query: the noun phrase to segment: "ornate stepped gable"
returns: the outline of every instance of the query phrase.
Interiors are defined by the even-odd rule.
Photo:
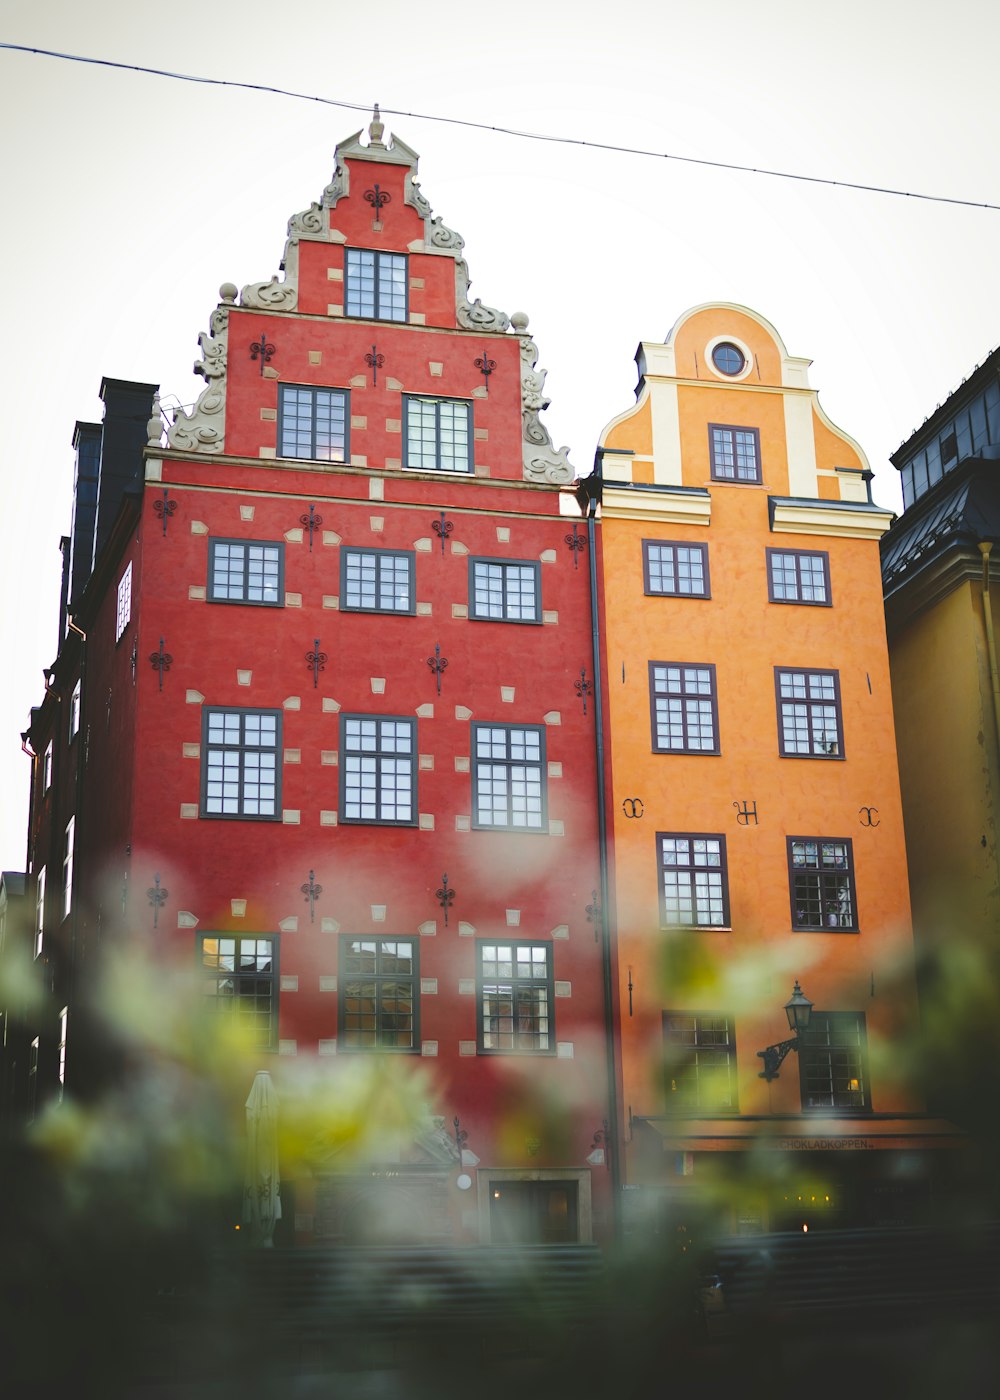
[[[459,328],[501,334],[511,330],[520,339],[524,479],[560,485],[575,479],[567,445],[557,450],[539,415],[551,403],[544,393],[545,371],[537,368],[538,348],[527,331],[528,317],[519,311],[510,316],[468,296],[470,281],[462,237],[435,215],[415,178],[418,155],[395,136],[386,146],[382,141],[383,128],[376,106],[367,144],[362,144],[360,129],[336,147],[334,173],[320,200],[290,217],[280,271],[267,281],[248,284],[239,294],[239,307],[268,311],[295,312],[298,300],[299,248],[300,242],[344,243],[346,237],[330,224],[329,213],[341,200],[350,197],[350,160],[355,159],[407,166],[404,201],[415,209],[425,224],[423,240],[411,245],[410,252],[422,252],[426,247],[455,258],[456,317]],[[231,282],[220,286],[221,303],[211,315],[210,332],[198,336],[202,357],[193,368],[208,381],[190,413],[179,411],[167,435],[168,447],[179,451],[217,454],[225,452],[226,361],[229,309],[236,304],[237,288]],[[159,444],[158,433],[149,440]]]

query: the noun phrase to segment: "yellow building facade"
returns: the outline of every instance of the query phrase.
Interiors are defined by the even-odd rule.
[[[905,852],[877,544],[893,517],[871,502],[869,465],[860,446],[827,419],[808,380],[808,361],[788,354],[774,327],[747,308],[717,302],[684,313],[664,343],[641,344],[636,404],[613,419],[601,435],[595,492],[600,500],[599,554],[606,656],[606,694],[625,1184],[634,1219],[680,1210],[724,1182],[731,1226],[745,1230],[909,1218],[920,1194],[918,1160],[938,1132],[892,1050],[916,1030],[916,1002]],[[791,1037],[784,1007],[797,982],[812,1007],[809,1029]]]

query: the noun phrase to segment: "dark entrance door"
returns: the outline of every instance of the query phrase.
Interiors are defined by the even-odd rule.
[[[578,1187],[575,1181],[514,1181],[493,1181],[490,1188],[491,1239],[494,1243],[511,1244],[561,1244],[578,1242]]]

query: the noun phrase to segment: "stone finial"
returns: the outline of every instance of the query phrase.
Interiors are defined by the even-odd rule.
[[[224,282],[219,289],[219,294],[223,302],[227,304],[234,304],[238,293],[238,289],[236,285],[230,282]]]
[[[380,119],[379,104],[375,102],[374,107],[374,115],[369,127],[369,135],[370,143],[374,145],[383,145],[382,138],[384,131],[384,125]]]
[[[510,318],[511,328],[518,334],[524,333],[527,329],[529,322],[529,318],[526,313],[519,311],[515,311]]]
[[[151,446],[160,446],[162,431],[162,423],[159,393],[156,393],[153,398],[151,415],[147,425],[147,444]]]

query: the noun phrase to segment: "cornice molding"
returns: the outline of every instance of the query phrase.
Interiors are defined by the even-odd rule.
[[[605,480],[601,492],[601,520],[616,519],[643,520],[661,524],[680,524],[709,526],[711,522],[711,495],[707,489],[693,488],[674,490],[669,488],[637,489],[632,485]]]
[[[838,501],[822,501],[809,502],[776,497],[769,497],[772,533],[783,533],[878,540],[889,530],[894,518],[893,512],[876,506]]]

